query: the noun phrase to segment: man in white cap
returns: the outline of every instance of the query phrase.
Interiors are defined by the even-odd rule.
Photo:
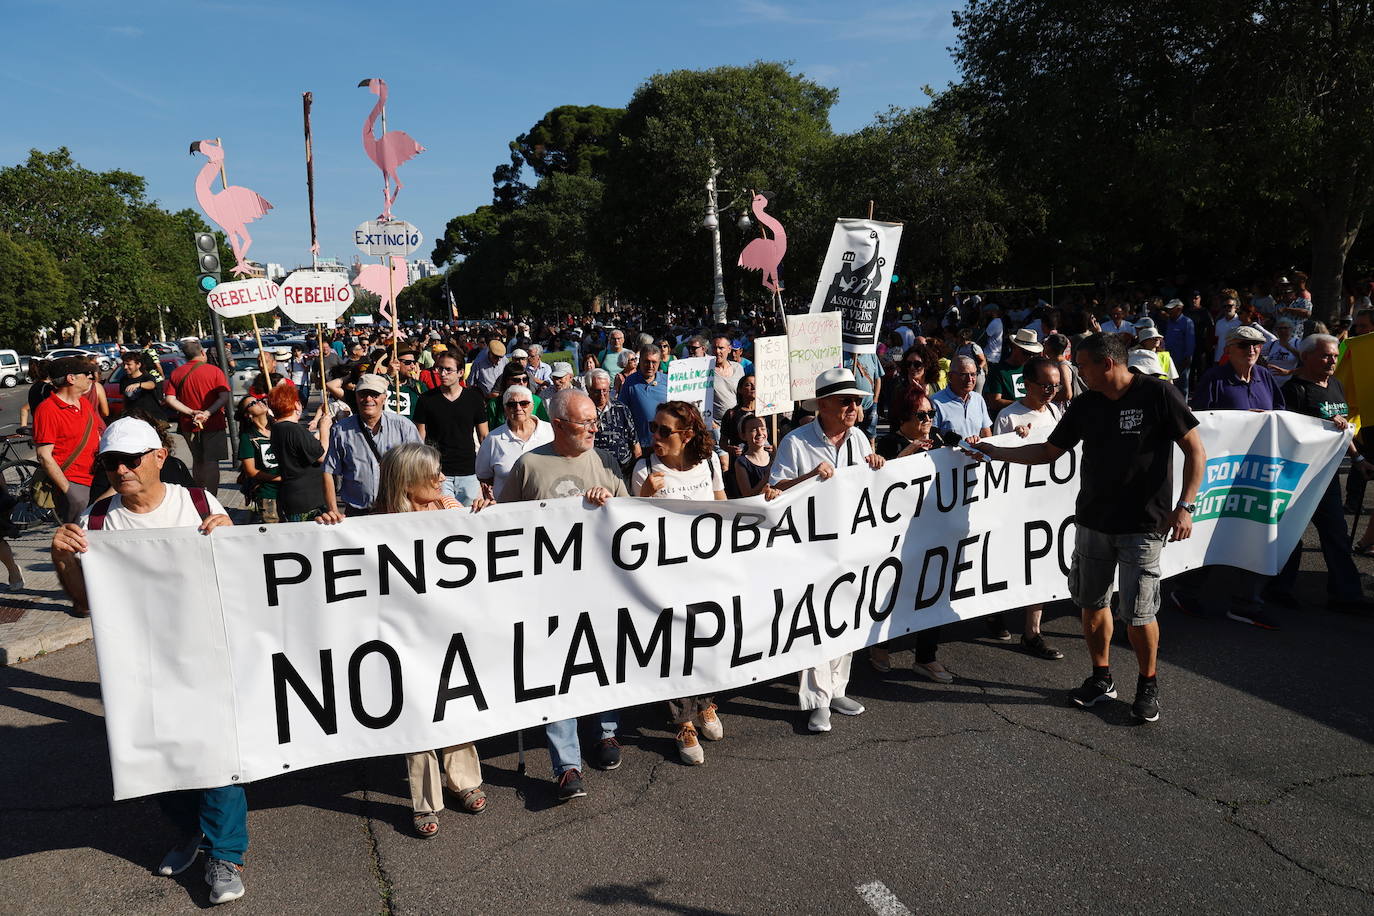
[[[814,477],[824,481],[834,476],[837,468],[863,464],[873,469],[883,467],[884,459],[872,451],[868,438],[856,425],[862,416],[861,404],[868,393],[858,386],[851,371],[842,367],[821,372],[816,381],[816,397],[802,402],[803,409],[816,411],[815,421],[792,430],[780,441],[770,475],[770,484],[778,490],[786,490]],[[851,655],[847,654],[802,673],[798,700],[801,708],[812,710],[807,726],[811,732],[829,732],[831,710],[850,716],[862,714],[865,707],[845,695],[850,671]]]
[[[1179,377],[1174,367],[1172,357],[1168,350],[1163,348],[1164,338],[1150,317],[1137,321],[1135,337],[1136,342],[1131,351],[1132,354],[1141,351],[1150,353],[1154,358],[1164,379],[1173,382]]]
[[[555,392],[573,387],[574,373],[571,363],[559,361],[551,365],[549,383],[541,388],[538,392],[543,399],[549,399]]]
[[[378,489],[381,459],[386,452],[405,442],[421,442],[415,423],[398,413],[384,410],[383,405],[388,393],[389,380],[379,374],[363,374],[354,389],[359,411],[334,423],[331,430],[324,468],[324,491],[328,512],[352,516],[369,514]]]
[[[1031,357],[1042,353],[1043,347],[1035,331],[1022,328],[1010,340],[1011,345],[1004,361],[995,365],[989,373],[983,391],[990,415],[994,418],[1003,409],[1025,396],[1026,390],[1022,368]]]
[[[189,488],[161,482],[160,471],[168,455],[153,427],[143,420],[126,417],[109,424],[99,440],[97,465],[116,494],[96,501],[78,522],[58,527],[51,544],[54,567],[61,583],[81,617],[89,614],[87,591],[79,556],[88,549],[87,531],[196,527],[202,534],[233,524],[214,495],[201,488]],[[248,844],[247,805],[242,784],[209,789],[180,791],[159,796],[159,804],[181,834],[177,844],[163,859],[158,872],[165,876],[177,875],[189,868],[203,849],[207,853],[205,879],[210,888],[210,902],[217,904],[237,899],[245,893],[241,873]]]

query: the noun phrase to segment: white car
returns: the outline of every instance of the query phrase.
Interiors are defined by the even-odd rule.
[[[102,353],[81,348],[57,348],[44,353],[42,358],[47,360],[69,357],[95,358],[99,367],[102,372],[108,372],[114,368],[115,360]]]

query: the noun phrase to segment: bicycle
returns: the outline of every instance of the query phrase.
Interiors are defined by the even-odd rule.
[[[30,435],[20,432],[11,434],[0,436],[0,487],[6,499],[14,501],[9,510],[9,520],[17,528],[24,529],[41,524],[55,523],[57,519],[55,508],[40,506],[36,498],[36,479],[40,466],[37,460],[15,457],[22,445],[33,446],[33,441]]]

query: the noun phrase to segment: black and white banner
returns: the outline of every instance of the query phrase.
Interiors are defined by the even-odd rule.
[[[842,313],[841,331],[844,351],[854,353],[875,353],[902,231],[902,224],[843,218],[837,219],[809,311],[813,313],[837,311]]]
[[[453,511],[354,518],[334,527],[288,524],[226,528],[204,537],[190,530],[93,532],[83,566],[89,584],[116,797],[252,781],[335,761],[446,746],[578,715],[765,682],[877,642],[950,621],[1066,596],[1078,457],[1070,452],[1048,467],[979,463],[949,448],[888,463],[877,472],[861,465],[792,489],[770,504],[760,498],[722,502],[616,499],[600,510],[571,499],[500,505],[474,515]],[[1205,563],[1226,563],[1273,574],[1293,549],[1348,440],[1321,422],[1294,414],[1200,414],[1209,461],[1193,539],[1165,548],[1165,575]]]

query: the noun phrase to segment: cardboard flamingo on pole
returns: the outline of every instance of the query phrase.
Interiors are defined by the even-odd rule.
[[[759,223],[772,231],[773,237],[764,236],[750,241],[741,252],[738,265],[747,269],[762,271],[762,285],[778,295],[782,287],[778,275],[778,268],[787,250],[787,237],[783,226],[776,218],[764,212],[772,199],[768,192],[755,192],[752,197],[752,210]]]
[[[390,271],[386,264],[369,264],[361,267],[353,284],[377,295],[381,300],[378,310],[384,319],[395,324],[397,316],[394,300],[396,296],[408,283],[408,273],[405,258],[393,255],[390,259]]]
[[[195,187],[197,200],[207,217],[224,232],[235,255],[237,263],[232,269],[233,274],[242,275],[248,272],[247,253],[253,241],[246,227],[248,223],[264,216],[273,206],[254,190],[240,186],[228,186],[223,165],[224,153],[219,140],[194,141],[190,146],[190,154],[201,153],[207,160],[197,177]],[[216,173],[220,174],[225,186],[218,192],[211,190]]]
[[[389,93],[385,81],[381,77],[361,80],[358,87],[367,87],[379,99],[366,118],[362,131],[362,139],[365,152],[383,173],[384,183],[384,207],[379,220],[390,221],[392,208],[402,186],[397,170],[400,166],[426,149],[403,131],[387,131],[385,108]],[[374,136],[374,125],[380,116],[382,131],[381,136]]]

